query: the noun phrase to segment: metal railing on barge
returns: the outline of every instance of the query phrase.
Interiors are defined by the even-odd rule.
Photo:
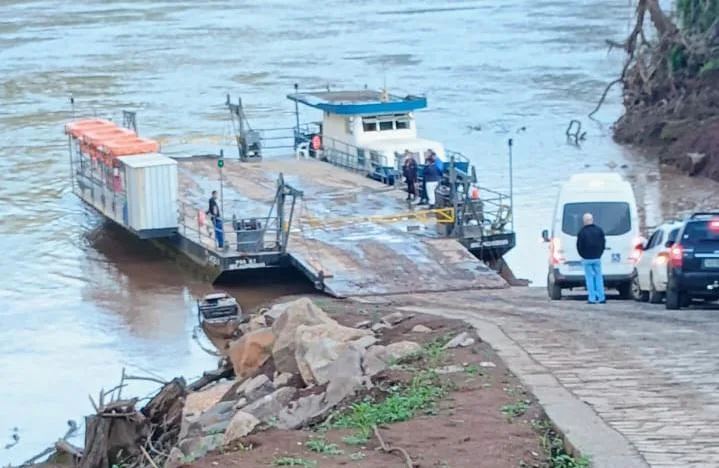
[[[221,256],[248,254],[274,253],[281,252],[282,248],[278,217],[262,217],[239,219],[235,215],[221,219],[218,228],[214,226],[215,220],[208,215],[204,216],[204,210],[186,202],[180,202],[178,219],[179,233],[184,237],[203,246]],[[223,247],[219,246],[216,233],[217,229],[221,229],[223,234]]]
[[[286,183],[282,174],[278,177],[275,197],[266,216],[249,217],[245,218],[234,215],[217,220],[209,216],[199,206],[181,201],[178,207],[178,220],[179,232],[184,242],[188,241],[199,247],[205,252],[206,260],[225,270],[238,270],[271,266],[280,266],[284,262],[292,224],[294,219],[297,199],[303,197],[303,192]],[[218,230],[222,236],[222,243],[218,239]]]

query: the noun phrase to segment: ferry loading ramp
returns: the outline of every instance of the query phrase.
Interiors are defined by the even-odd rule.
[[[218,169],[218,158],[208,157],[178,158],[181,217],[185,225],[198,225],[197,218],[199,211],[205,210],[212,190],[219,190],[222,176],[223,218],[261,218],[267,215],[275,199],[278,174],[282,174],[286,182],[303,193],[291,221],[286,254],[287,261],[306,275],[328,294],[339,297],[449,291],[508,287],[505,281],[454,239],[440,236],[433,216],[411,214],[413,209],[405,200],[405,192],[323,162],[310,159],[274,158],[256,162],[243,162],[226,159],[222,170]],[[200,243],[219,260],[236,254],[233,247],[218,249],[210,230],[197,229],[193,242]],[[404,218],[397,213],[409,213]],[[228,247],[234,241],[228,237]],[[188,239],[194,234],[184,233]]]

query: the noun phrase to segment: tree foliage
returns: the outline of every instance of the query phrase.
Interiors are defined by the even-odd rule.
[[[717,21],[719,18],[719,0],[676,0],[676,15],[679,22],[679,26],[682,31],[687,34],[704,34],[717,27]]]

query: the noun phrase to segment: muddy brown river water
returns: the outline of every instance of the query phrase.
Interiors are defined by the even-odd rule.
[[[340,88],[387,86],[397,93],[428,93],[430,108],[418,116],[422,136],[443,140],[449,147],[472,156],[484,184],[506,191],[509,184],[506,139],[514,138],[515,217],[519,243],[508,259],[517,274],[543,285],[546,271],[546,247],[539,242],[539,231],[548,225],[558,184],[575,170],[614,168],[633,180],[649,226],[679,211],[718,203],[715,183],[691,180],[659,167],[653,159],[617,146],[611,141],[609,126],[621,113],[618,91],[611,93],[595,124],[586,118],[606,84],[620,71],[622,56],[608,53],[603,39],[626,36],[632,11],[627,0],[506,0],[501,2],[414,0],[353,2],[328,0],[322,6],[306,0],[144,1],[0,1],[0,324],[0,465],[25,460],[64,432],[66,421],[90,411],[87,394],[115,383],[123,367],[136,374],[195,376],[216,361],[200,350],[190,336],[195,323],[194,300],[210,288],[179,272],[171,263],[119,232],[101,227],[99,220],[70,193],[62,123],[72,116],[67,97],[75,95],[77,113],[119,116],[122,108],[137,109],[141,134],[165,138],[166,153],[218,152],[218,144],[179,144],[180,137],[222,137],[229,155],[233,153],[223,101],[226,92],[242,95],[255,128],[292,125],[292,105],[284,97],[296,82],[306,88],[330,85]],[[302,283],[284,282],[272,285],[252,285],[232,290],[248,308],[280,294],[304,291]],[[574,117],[581,120],[588,139],[580,146],[568,145],[563,131]],[[15,426],[21,441],[6,450]],[[129,391],[149,392],[154,385],[139,385]]]

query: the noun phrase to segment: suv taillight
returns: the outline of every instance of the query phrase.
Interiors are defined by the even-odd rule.
[[[681,245],[675,245],[670,248],[669,256],[670,258],[670,262],[673,267],[681,268],[683,260],[683,249]]]

